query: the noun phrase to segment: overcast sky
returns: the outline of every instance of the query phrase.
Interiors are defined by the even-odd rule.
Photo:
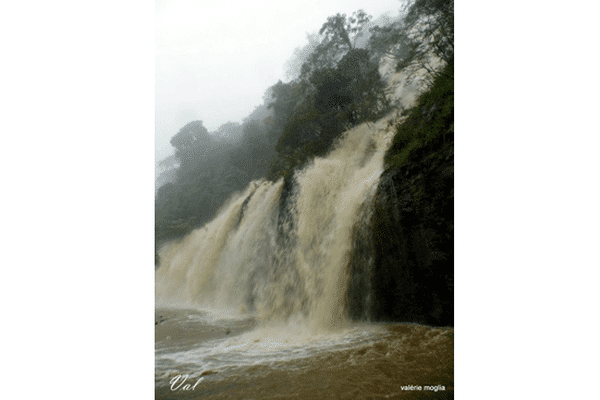
[[[307,44],[306,33],[316,33],[328,17],[339,12],[349,15],[360,8],[375,18],[388,11],[396,12],[402,3],[398,0],[210,0],[156,0],[156,23],[155,27],[156,55],[156,84],[155,89],[156,115],[156,153],[157,161],[173,153],[169,140],[186,123],[195,120],[202,120],[209,131],[213,131],[227,121],[239,122],[261,103],[265,90],[280,79],[285,80],[285,63],[293,56],[294,49]]]

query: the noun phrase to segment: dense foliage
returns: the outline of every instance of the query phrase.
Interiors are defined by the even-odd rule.
[[[267,177],[273,180],[289,175],[294,169],[302,166],[312,158],[327,153],[337,138],[347,129],[359,123],[376,119],[389,110],[389,103],[384,93],[385,85],[379,73],[379,63],[372,57],[368,48],[364,49],[356,46],[357,39],[365,33],[365,25],[372,18],[360,9],[348,18],[343,13],[330,17],[318,33],[322,36],[320,44],[315,47],[302,66],[300,76],[289,83],[278,82],[272,89],[272,101],[269,106],[274,110],[274,129],[280,132],[276,156],[271,162]]]
[[[430,89],[421,95],[417,106],[405,112],[407,119],[399,126],[390,148],[386,154],[385,159],[386,166],[400,165],[408,160],[411,154],[417,150],[433,143],[441,142],[445,143],[453,141],[454,131],[454,68],[452,59],[438,75]]]
[[[454,56],[454,0],[413,0],[407,2],[402,10],[401,17],[391,24],[382,27],[378,26],[371,28],[371,36],[369,40],[369,45],[377,56],[389,56],[397,60],[397,69],[406,71],[412,79],[419,71],[424,70],[428,73],[428,84],[432,82],[441,72],[436,66],[439,62],[450,63]]]

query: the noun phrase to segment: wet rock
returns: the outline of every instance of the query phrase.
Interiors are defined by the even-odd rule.
[[[388,168],[382,175],[373,204],[373,213],[370,223],[374,247],[374,266],[372,278],[373,302],[373,316],[375,320],[387,320],[422,323],[433,325],[453,325],[453,274],[454,270],[453,195],[454,180],[453,143],[442,143],[415,152],[403,165]]]

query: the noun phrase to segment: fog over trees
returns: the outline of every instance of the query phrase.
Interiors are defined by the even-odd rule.
[[[156,245],[181,236],[211,219],[222,205],[233,193],[246,187],[250,181],[261,178],[270,180],[291,179],[294,170],[302,167],[314,157],[326,154],[344,131],[357,124],[378,119],[390,110],[391,105],[385,93],[385,83],[379,72],[380,58],[386,54],[395,58],[399,68],[407,68],[417,62],[427,66],[426,50],[431,47],[440,59],[451,62],[453,55],[453,33],[452,26],[453,2],[437,0],[417,0],[409,3],[401,17],[394,19],[382,19],[382,25],[374,25],[371,16],[360,9],[351,15],[337,14],[329,17],[323,24],[317,35],[308,35],[306,47],[297,49],[288,63],[288,82],[278,81],[265,91],[264,100],[242,123],[228,122],[213,132],[208,131],[201,120],[188,122],[170,140],[176,155],[161,161],[157,178],[156,207]],[[429,42],[422,41],[425,36]]]

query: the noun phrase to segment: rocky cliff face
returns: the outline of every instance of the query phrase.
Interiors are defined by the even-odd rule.
[[[373,203],[373,213],[369,223],[373,248],[373,264],[371,280],[373,297],[370,313],[375,320],[391,320],[438,325],[454,325],[454,155],[453,80],[447,79],[436,83],[429,94],[421,98],[420,102],[400,128],[386,158],[387,169],[383,172]]]
[[[454,224],[453,199],[454,185],[453,146],[447,145],[434,154],[423,151],[404,165],[386,170],[383,175],[374,201],[374,208],[371,225],[374,248],[374,268],[372,282],[375,298],[372,312],[375,319],[415,322],[436,325],[453,325],[453,305],[454,243],[453,228]]]

